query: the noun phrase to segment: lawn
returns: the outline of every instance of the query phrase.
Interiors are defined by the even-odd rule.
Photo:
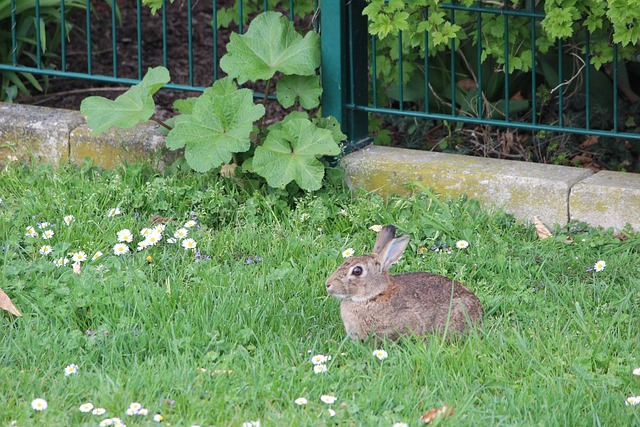
[[[474,200],[442,198],[428,193],[386,200],[370,194],[353,195],[337,181],[319,192],[291,199],[285,191],[249,190],[249,183],[221,180],[212,174],[193,174],[170,169],[162,176],[143,166],[131,165],[116,171],[102,171],[90,166],[61,168],[12,166],[0,174],[0,237],[2,248],[0,285],[24,315],[20,318],[0,313],[0,426],[106,425],[116,417],[127,425],[220,426],[364,426],[423,425],[420,415],[447,404],[454,412],[436,419],[431,425],[471,426],[640,425],[640,405],[631,404],[640,392],[640,237],[634,233],[619,234],[574,223],[556,230],[554,238],[537,239],[533,226],[501,212],[482,209]],[[478,295],[485,308],[484,327],[450,343],[439,337],[406,337],[396,342],[378,341],[353,342],[345,336],[339,313],[339,301],[327,295],[323,282],[343,260],[342,252],[352,247],[356,254],[368,253],[377,235],[368,227],[391,222],[413,239],[393,272],[426,270],[457,279]],[[470,242],[467,248],[455,247],[459,240]]]

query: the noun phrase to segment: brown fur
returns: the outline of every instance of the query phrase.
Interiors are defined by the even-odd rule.
[[[398,259],[408,244],[408,236],[395,237],[395,226],[385,226],[378,237],[372,254],[348,259],[328,278],[326,284],[328,293],[342,299],[340,309],[342,319],[347,333],[354,339],[364,339],[371,334],[395,339],[402,335],[414,334],[419,335],[446,332],[462,332],[469,329],[471,325],[481,321],[483,310],[479,299],[461,283],[436,274],[421,272],[409,273],[392,276],[387,271],[390,265]],[[352,274],[354,267],[360,267],[364,273],[359,277]]]

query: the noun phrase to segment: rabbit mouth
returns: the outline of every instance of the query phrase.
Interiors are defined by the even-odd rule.
[[[337,294],[329,292],[332,296],[341,300],[349,300],[352,298],[348,295],[340,294]]]

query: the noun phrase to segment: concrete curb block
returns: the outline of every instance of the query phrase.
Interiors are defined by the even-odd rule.
[[[486,205],[502,207],[518,218],[531,219],[537,214],[546,224],[565,224],[572,219],[584,221],[592,225],[621,229],[628,223],[636,230],[640,230],[640,174],[613,172],[600,172],[596,174],[589,170],[570,167],[492,159],[377,146],[370,146],[345,157],[342,161],[349,186],[376,192],[385,196],[391,194],[409,194],[411,190],[407,183],[418,182],[440,193],[455,197],[466,194]]]
[[[160,169],[174,160],[178,155],[166,149],[164,136],[159,133],[156,125],[149,123],[142,123],[128,130],[114,129],[97,136],[93,136],[82,115],[76,111],[12,104],[0,104],[0,163],[6,163],[10,161],[28,161],[34,159],[45,159],[57,166],[66,162],[81,164],[85,158],[90,158],[94,165],[105,168],[113,168],[124,162],[147,160]]]

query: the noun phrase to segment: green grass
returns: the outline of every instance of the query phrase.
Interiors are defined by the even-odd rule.
[[[622,241],[606,231],[570,224],[550,239],[538,240],[531,226],[501,212],[482,210],[474,200],[448,200],[428,194],[385,200],[363,193],[354,198],[340,185],[290,201],[283,192],[247,191],[237,184],[208,175],[177,173],[156,176],[144,167],[133,165],[115,172],[103,172],[88,166],[52,171],[49,167],[12,168],[0,174],[1,285],[25,316],[0,315],[0,427],[16,421],[18,426],[96,425],[106,417],[120,417],[128,426],[147,425],[153,414],[162,413],[166,425],[238,426],[259,419],[262,426],[388,426],[401,421],[416,427],[425,411],[445,405],[454,406],[454,414],[435,425],[468,426],[640,425],[640,406],[625,406],[626,397],[640,395],[640,378],[631,372],[640,365],[640,241],[637,233]],[[427,270],[459,279],[479,296],[486,310],[484,328],[463,340],[447,343],[440,338],[405,337],[397,342],[351,342],[345,335],[339,314],[339,302],[326,294],[324,280],[342,261],[341,252],[351,246],[357,254],[369,252],[376,236],[368,226],[392,222],[413,240],[394,272]],[[155,214],[169,219],[162,243],[136,253],[139,230],[149,226]],[[57,268],[52,261],[74,250],[105,253],[96,261],[84,261],[80,275],[69,266]],[[200,257],[167,239],[192,216],[199,222],[188,235],[197,241]],[[128,255],[113,256],[116,233],[127,227],[137,236]],[[25,236],[25,229],[47,220],[56,234],[50,241]],[[314,374],[311,357],[316,354],[332,355],[326,373]],[[468,249],[438,252],[422,249],[445,243],[451,246],[460,238],[470,242]],[[108,411],[103,417],[82,413],[77,408],[87,401]],[[149,409],[149,416],[129,416],[124,413],[132,402],[139,402]],[[47,399],[48,409],[38,413],[29,406],[38,397]],[[608,264],[602,272],[586,272],[600,259]],[[79,365],[78,373],[66,377],[63,368],[72,363]],[[332,406],[319,401],[323,393],[337,396]],[[381,361],[371,354],[379,347],[390,355]],[[108,219],[107,210],[118,206],[123,214]],[[46,257],[38,251],[47,242],[54,248]],[[310,400],[304,407],[293,403],[299,396]],[[64,215],[76,216],[70,226],[64,225]]]

